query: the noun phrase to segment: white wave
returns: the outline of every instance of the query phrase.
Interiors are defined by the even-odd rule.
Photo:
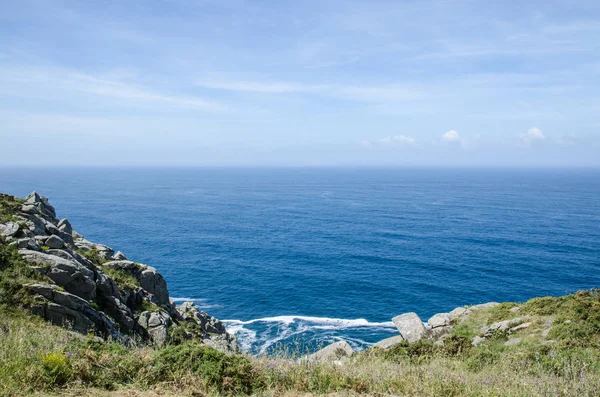
[[[204,302],[208,300],[205,298],[197,298],[179,297],[172,297],[170,298],[172,301],[179,302],[187,302],[185,301],[194,302]]]
[[[247,325],[257,323],[280,323],[288,325],[296,321],[302,321],[317,324],[328,325],[337,328],[373,327],[394,327],[393,322],[370,322],[365,319],[345,319],[335,318],[317,317],[293,315],[281,316],[260,318],[246,321],[240,320],[222,320],[222,323],[236,325]]]
[[[253,344],[256,342],[257,332],[253,330],[247,329],[242,325],[236,326],[231,326],[227,328],[227,331],[237,336],[240,347],[242,351],[247,352],[251,350]]]

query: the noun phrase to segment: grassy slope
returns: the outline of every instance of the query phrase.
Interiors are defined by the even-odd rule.
[[[279,358],[257,358],[225,355],[205,346],[191,343],[154,350],[145,346],[125,348],[117,344],[98,342],[91,337],[79,336],[59,327],[52,326],[18,309],[0,306],[0,395],[45,394],[98,395],[147,395],[262,394],[269,395],[315,393],[377,393],[416,396],[530,396],[535,395],[594,396],[600,388],[600,358],[597,316],[599,297],[595,292],[585,292],[565,297],[536,299],[522,305],[519,316],[525,312],[534,313],[533,326],[520,332],[522,343],[515,346],[503,346],[507,336],[499,334],[475,348],[467,342],[480,325],[515,315],[500,308],[479,312],[458,328],[450,341],[443,348],[427,343],[400,345],[386,351],[373,349],[359,355],[344,366],[325,363],[309,363]],[[557,342],[543,345],[540,329],[549,316],[557,320],[549,336]]]

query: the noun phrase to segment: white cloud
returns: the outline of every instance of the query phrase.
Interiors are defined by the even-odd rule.
[[[526,146],[530,146],[536,143],[537,142],[541,142],[546,140],[546,138],[542,130],[536,127],[532,127],[526,132],[521,135],[520,140],[521,138],[521,143]]]
[[[448,131],[442,135],[442,139],[444,142],[453,143],[457,143],[461,142],[461,138],[458,132],[454,130],[450,130]]]
[[[411,137],[403,135],[397,135],[395,136],[389,136],[381,139],[380,142],[384,144],[392,144],[397,143],[402,144],[411,145],[415,144],[415,139]]]
[[[286,82],[263,82],[241,81],[227,82],[229,81],[199,81],[195,84],[200,87],[229,91],[247,92],[273,94],[290,93],[306,93],[323,91],[329,87],[326,85],[318,85],[302,84]]]
[[[70,95],[91,95],[97,97],[103,97],[121,100],[129,105],[144,104],[152,104],[174,108],[193,109],[209,111],[225,111],[226,106],[213,100],[191,96],[166,93],[151,87],[126,83],[116,80],[79,72],[71,69],[55,68],[41,68],[23,67],[0,65],[0,94],[19,97],[47,99],[54,99],[57,95],[62,98],[66,98]],[[74,101],[80,98],[73,97]]]

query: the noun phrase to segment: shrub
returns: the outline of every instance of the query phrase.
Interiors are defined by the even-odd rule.
[[[509,310],[517,306],[517,303],[507,302],[494,307],[489,310],[489,315],[487,323],[489,324],[514,318],[516,314]]]
[[[124,292],[125,291],[133,290],[139,287],[140,285],[139,281],[133,276],[129,274],[124,271],[111,268],[106,266],[102,268],[105,274],[115,281],[120,291]]]
[[[240,356],[233,356],[227,355],[207,346],[191,342],[175,346],[168,346],[156,352],[153,357],[149,377],[154,382],[176,382],[188,373],[199,375],[207,387],[215,391],[234,394],[248,394],[252,392],[253,381],[252,364],[247,358]]]
[[[92,249],[88,250],[78,249],[76,252],[83,256],[89,260],[95,265],[100,267],[103,263],[107,262],[105,259],[101,257],[99,253],[96,249]]]
[[[24,200],[19,198],[4,194],[0,194],[0,223],[4,223],[13,220],[16,214],[20,208]]]
[[[50,352],[44,356],[42,362],[47,382],[51,385],[65,385],[70,379],[72,374],[71,361],[69,356],[62,352]]]

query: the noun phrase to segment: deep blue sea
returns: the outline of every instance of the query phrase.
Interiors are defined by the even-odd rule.
[[[130,259],[154,266],[166,277],[172,298],[194,300],[209,313],[227,321],[230,330],[237,333],[245,349],[259,355],[283,344],[322,343],[343,338],[359,349],[396,333],[389,319],[404,312],[416,311],[425,322],[434,313],[448,311],[461,305],[493,301],[521,301],[539,295],[557,295],[600,286],[600,170],[339,169],[156,169],[128,168],[30,169],[0,169],[0,191],[24,197],[33,189],[49,197],[59,216],[68,218],[84,237],[124,252]]]

